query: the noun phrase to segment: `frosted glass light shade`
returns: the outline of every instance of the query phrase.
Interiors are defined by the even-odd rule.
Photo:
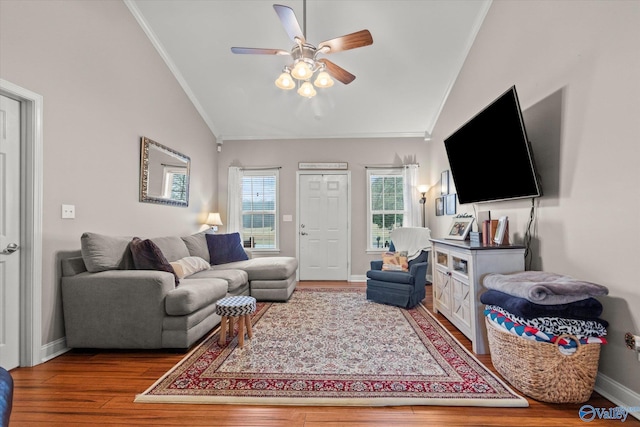
[[[323,71],[318,74],[318,75],[314,83],[315,86],[321,88],[326,88],[330,87],[334,85],[334,81],[333,80],[327,72]]]
[[[306,81],[308,82],[303,83],[297,92],[300,95],[304,97],[311,98],[317,94],[317,93],[313,86],[310,82]]]
[[[284,90],[290,90],[294,88],[295,87],[295,83],[290,74],[285,72],[283,72],[275,82],[276,86]]]
[[[295,78],[299,80],[305,80],[309,79],[312,75],[312,71],[310,65],[303,61],[298,61],[295,65],[292,71],[291,70],[291,75]]]

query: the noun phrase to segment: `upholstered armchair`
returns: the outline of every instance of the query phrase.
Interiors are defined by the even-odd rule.
[[[426,277],[431,245],[429,228],[402,228],[392,231],[390,251],[406,251],[408,256],[408,271],[383,270],[383,260],[371,260],[371,269],[367,273],[367,284],[366,295],[367,299],[379,303],[397,306],[404,308],[412,308],[421,302],[426,296],[425,287],[427,283]]]

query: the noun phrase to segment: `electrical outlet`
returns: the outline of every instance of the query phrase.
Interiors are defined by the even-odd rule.
[[[74,219],[75,217],[75,205],[69,205],[63,204],[62,206],[61,213],[61,217],[64,219]]]

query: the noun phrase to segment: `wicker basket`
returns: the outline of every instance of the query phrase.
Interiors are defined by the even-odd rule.
[[[578,345],[576,352],[569,355],[561,353],[556,344],[532,341],[501,330],[485,317],[492,362],[497,371],[516,388],[528,396],[539,401],[554,403],[582,403],[588,401],[592,393],[597,373],[600,351],[600,344],[580,344],[577,338],[572,335],[563,335],[562,337],[576,341]]]

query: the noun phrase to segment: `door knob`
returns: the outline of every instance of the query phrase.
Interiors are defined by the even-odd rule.
[[[15,243],[11,243],[7,245],[7,246],[2,252],[2,254],[8,255],[13,253],[15,252],[19,249],[19,245]]]

